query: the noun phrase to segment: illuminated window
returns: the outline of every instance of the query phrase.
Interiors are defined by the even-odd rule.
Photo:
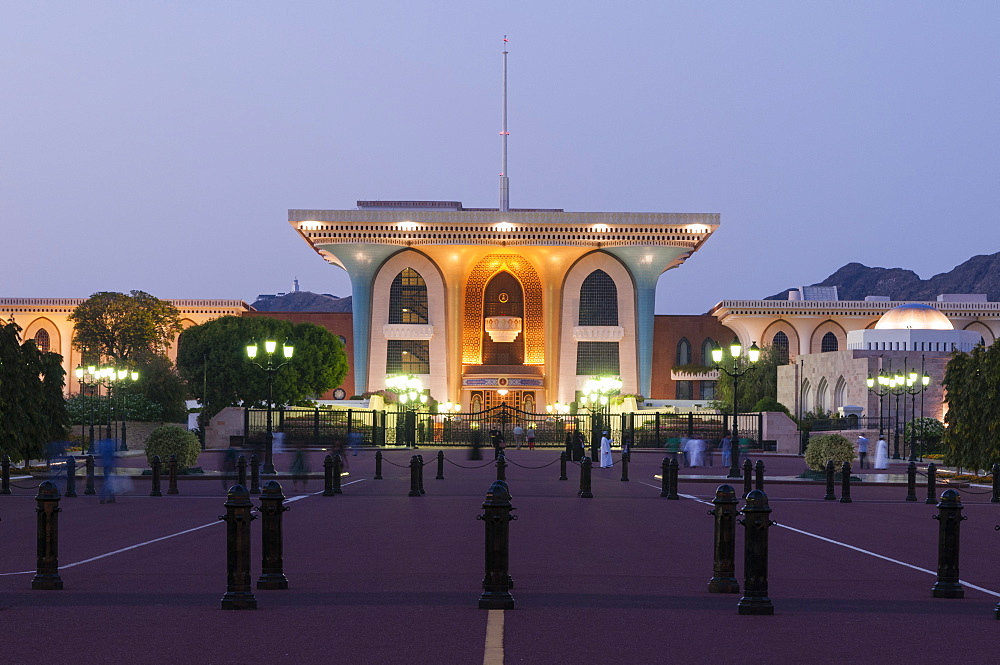
[[[46,329],[40,329],[36,334],[34,338],[35,344],[39,351],[43,352],[49,352],[50,348],[50,336]]]
[[[420,274],[410,268],[406,268],[395,277],[390,288],[389,311],[389,324],[428,324],[428,304],[426,284]]]
[[[611,374],[616,375],[620,373],[619,364],[619,342],[598,342],[580,341],[577,346],[577,375],[594,375]]]
[[[397,374],[429,374],[429,344],[427,340],[387,340],[386,374],[392,375]]]
[[[828,332],[823,337],[821,343],[821,352],[833,352],[838,351],[838,342],[836,337],[832,332]]]
[[[581,287],[580,295],[579,326],[618,326],[618,313],[617,290],[613,279],[604,270],[594,270],[584,281]]]

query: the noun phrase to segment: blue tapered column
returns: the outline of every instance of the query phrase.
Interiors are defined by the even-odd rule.
[[[372,315],[371,308],[373,283],[378,271],[388,258],[407,248],[397,246],[369,244],[318,245],[317,247],[335,256],[349,274],[352,287],[352,310],[354,357],[353,365],[355,392],[360,394],[368,389],[370,337]]]

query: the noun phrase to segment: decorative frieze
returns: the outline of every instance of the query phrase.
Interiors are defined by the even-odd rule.
[[[575,326],[573,329],[573,339],[577,341],[621,341],[624,337],[624,327],[618,326]]]
[[[383,335],[386,339],[419,340],[428,340],[432,338],[434,334],[434,326],[430,324],[385,324],[382,329]]]

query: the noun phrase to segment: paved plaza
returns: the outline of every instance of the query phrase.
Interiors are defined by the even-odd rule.
[[[726,482],[723,467],[682,470],[679,502],[661,498],[658,475],[662,453],[635,452],[628,482],[621,482],[620,467],[593,470],[593,499],[578,499],[579,468],[570,463],[568,481],[559,481],[558,450],[508,450],[507,477],[518,519],[510,524],[514,611],[478,610],[484,562],[483,498],[496,474],[490,460],[470,461],[466,450],[446,449],[445,480],[435,480],[437,448],[424,448],[426,495],[408,498],[410,450],[387,451],[382,480],[373,480],[373,452],[352,456],[341,496],[322,497],[322,480],[314,476],[305,491],[292,491],[291,480],[279,476],[291,509],[284,514],[284,560],[288,591],[256,591],[257,611],[222,611],[219,602],[227,586],[222,480],[180,479],[180,496],[149,497],[149,479],[136,477],[134,492],[107,506],[84,495],[61,500],[59,554],[64,591],[32,591],[29,586],[35,567],[35,480],[15,480],[14,494],[0,500],[0,663],[23,663],[379,663],[475,664],[480,663],[882,663],[995,662],[1000,623],[992,612],[1000,597],[996,552],[1000,551],[1000,504],[991,504],[988,488],[964,487],[961,562],[965,599],[932,599],[939,525],[921,487],[917,503],[907,503],[900,476],[869,475],[854,485],[851,504],[823,500],[824,485],[790,480],[805,466],[800,458],[766,456],[771,514],[769,581],[775,616],[738,616],[738,595],[711,594],[713,518],[706,513],[717,486]],[[260,521],[252,523],[254,580],[260,567]],[[737,527],[737,578],[742,582],[743,527]],[[207,469],[217,468],[221,455],[206,452],[201,459]],[[312,454],[313,473],[321,471],[322,451]]]

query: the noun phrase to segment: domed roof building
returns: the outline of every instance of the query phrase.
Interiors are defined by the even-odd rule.
[[[873,328],[849,331],[847,335],[847,346],[849,350],[907,351],[936,352],[971,351],[974,346],[982,341],[982,337],[978,332],[970,330],[956,330],[947,316],[931,305],[920,303],[907,303],[890,309],[880,317]]]

